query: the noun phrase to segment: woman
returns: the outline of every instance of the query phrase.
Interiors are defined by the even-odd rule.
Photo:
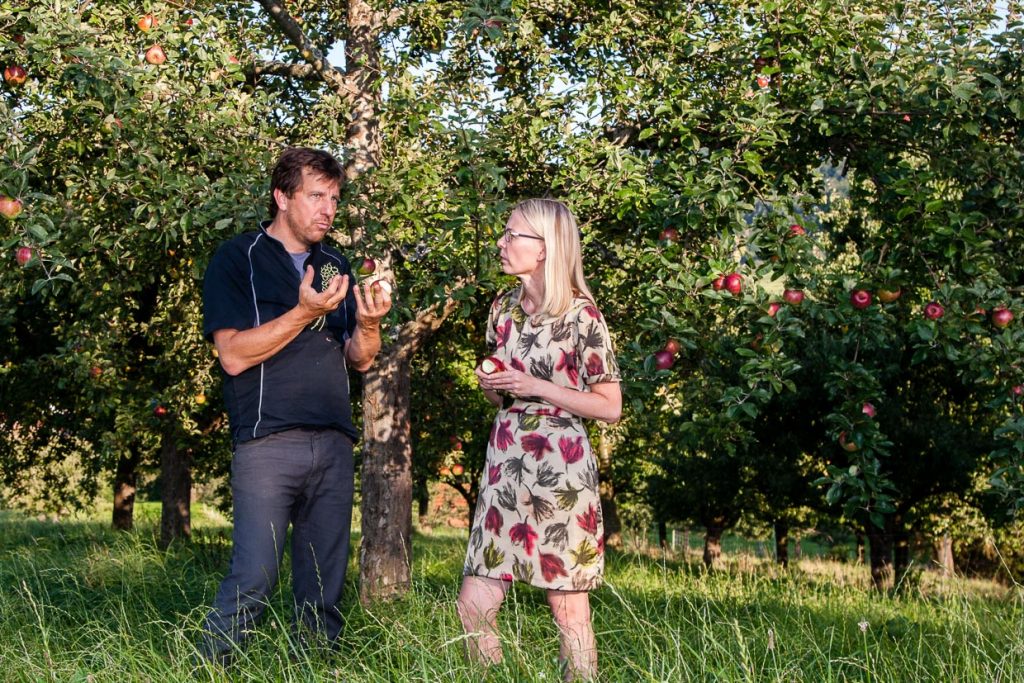
[[[560,632],[560,656],[568,679],[595,677],[597,660],[588,594],[602,582],[604,543],[596,464],[582,419],[616,422],[621,412],[619,374],[608,331],[583,277],[578,227],[571,211],[559,201],[532,199],[515,206],[498,243],[503,271],[518,278],[522,285],[498,296],[491,309],[486,338],[500,369],[489,374],[481,367],[475,369],[481,389],[499,410],[493,424],[458,601],[459,615],[469,636],[470,657],[487,665],[501,660],[502,654],[496,631],[496,614],[513,579],[543,588]]]

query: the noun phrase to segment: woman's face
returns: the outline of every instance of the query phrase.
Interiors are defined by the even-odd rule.
[[[541,276],[543,272],[543,264],[545,256],[545,245],[543,239],[530,226],[517,210],[510,215],[504,231],[497,241],[501,259],[502,269],[506,274],[518,276],[526,275]]]

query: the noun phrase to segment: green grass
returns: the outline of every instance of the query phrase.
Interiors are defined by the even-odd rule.
[[[0,512],[0,680],[9,681],[410,681],[481,681],[481,675],[462,658],[462,637],[454,607],[464,546],[464,532],[442,531],[415,537],[414,588],[404,600],[366,610],[356,601],[354,560],[344,604],[347,626],[340,650],[332,654],[295,649],[289,635],[288,572],[263,622],[227,675],[207,666],[192,670],[197,630],[230,558],[229,528],[219,516],[197,509],[194,541],[161,553],[155,546],[155,511],[144,505],[135,533],[115,533],[102,521],[39,522]],[[1024,595],[1021,590],[962,580],[943,582],[928,575],[910,595],[896,598],[870,593],[865,568],[809,559],[786,573],[752,556],[730,556],[723,570],[707,574],[691,556],[610,554],[606,586],[593,596],[602,681],[1024,681]],[[540,591],[520,587],[511,593],[500,619],[507,661],[486,677],[488,681],[558,681],[557,636]]]

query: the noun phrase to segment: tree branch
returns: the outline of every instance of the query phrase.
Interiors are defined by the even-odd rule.
[[[349,83],[345,74],[332,66],[319,49],[315,47],[296,22],[287,12],[279,0],[259,0],[259,2],[286,36],[299,50],[300,54],[310,67],[316,73],[339,95],[350,102],[356,89]]]

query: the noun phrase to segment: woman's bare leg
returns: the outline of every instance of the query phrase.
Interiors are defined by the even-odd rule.
[[[467,641],[467,652],[470,660],[487,666],[502,661],[502,649],[497,633],[496,619],[498,611],[506,595],[510,582],[478,576],[465,576],[458,596],[457,609],[465,631],[470,637]]]
[[[571,591],[547,590],[547,598],[560,633],[560,659],[566,666],[565,675],[566,681],[589,680],[596,678],[597,670],[597,655],[594,631],[592,626],[588,591]]]

